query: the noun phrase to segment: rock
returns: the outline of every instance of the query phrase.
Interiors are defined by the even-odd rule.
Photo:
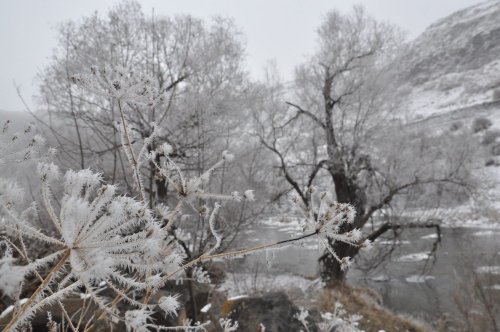
[[[185,307],[188,317],[196,317],[197,320],[218,320],[217,314],[221,311],[221,307],[226,300],[226,296],[222,293],[213,289],[213,286],[208,284],[201,284],[194,282],[192,284],[192,288],[194,297],[188,296],[186,302]],[[207,304],[211,304],[210,309],[205,313],[201,312],[201,309],[205,307]],[[195,314],[193,314],[193,310],[197,310]]]
[[[294,317],[299,313],[299,308],[290,301],[285,293],[281,292],[274,292],[265,294],[261,297],[244,297],[244,296],[228,299],[223,305],[221,309],[221,315],[239,322],[239,332],[250,332],[261,331],[261,323],[265,328],[266,332],[296,331],[305,330],[304,326]],[[319,313],[309,314],[310,324],[308,327],[311,332],[318,331],[313,321],[318,319]]]
[[[224,262],[216,261],[214,262],[210,262],[212,263],[206,265],[206,269],[210,277],[212,285],[218,285],[224,282],[226,275],[225,271],[227,270],[226,265]]]
[[[173,282],[169,282],[167,286],[155,293],[151,298],[150,303],[157,303],[162,296],[179,295],[178,300],[181,304],[181,309],[176,317],[170,316],[166,316],[160,312],[156,312],[153,317],[158,325],[171,326],[176,326],[181,325],[184,320],[188,318],[196,318],[195,321],[218,321],[218,315],[226,298],[224,294],[214,289],[213,285],[209,284],[204,284],[193,281],[186,281],[181,285],[177,285]],[[210,309],[204,312],[200,310],[210,303]],[[207,331],[214,331],[214,326],[209,326]]]

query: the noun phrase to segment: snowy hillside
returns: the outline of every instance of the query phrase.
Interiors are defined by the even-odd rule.
[[[482,3],[462,10],[440,20],[428,27],[425,32],[409,44],[407,49],[399,60],[400,78],[404,83],[403,90],[410,91],[409,106],[412,114],[418,118],[445,113],[456,109],[478,105],[500,99],[500,1],[496,0]]]

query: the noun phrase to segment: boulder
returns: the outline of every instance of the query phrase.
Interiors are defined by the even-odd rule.
[[[240,296],[226,300],[221,309],[221,315],[239,322],[239,332],[254,332],[262,330],[261,323],[265,328],[265,332],[274,332],[297,331],[305,330],[304,326],[299,322],[295,316],[300,312],[299,308],[293,304],[285,293],[281,292],[272,292],[259,297],[253,297]],[[318,331],[314,322],[319,319],[319,312],[310,313],[308,318],[309,326],[309,332]]]

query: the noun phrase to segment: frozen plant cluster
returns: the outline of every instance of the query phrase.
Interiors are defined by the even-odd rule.
[[[2,186],[1,200],[3,216],[1,225],[13,239],[18,238],[21,244],[27,239],[35,239],[50,245],[54,252],[41,259],[30,261],[24,248],[6,240],[10,251],[15,250],[26,261],[27,265],[15,266],[11,253],[3,258],[0,270],[0,282],[5,294],[13,295],[27,275],[34,273],[42,268],[51,266],[49,272],[41,282],[40,286],[14,316],[15,320],[9,327],[13,329],[24,322],[39,310],[51,304],[60,302],[66,296],[83,286],[92,299],[101,309],[112,317],[118,318],[118,312],[103,300],[96,288],[103,282],[125,301],[142,309],[156,307],[151,305],[145,305],[128,296],[125,290],[144,291],[157,289],[162,286],[161,274],[169,274],[179,269],[183,258],[175,243],[144,203],[125,196],[117,195],[115,186],[103,184],[101,176],[87,169],[76,172],[69,170],[63,177],[63,193],[58,210],[53,204],[52,185],[61,181],[58,167],[53,164],[39,164],[38,171],[42,184],[42,193],[44,208],[52,224],[54,234],[47,233],[33,226],[29,221],[38,212],[32,207],[20,213],[15,210],[15,199],[19,198],[20,191],[10,186]],[[159,308],[169,314],[176,311],[178,305],[173,296],[158,303]]]
[[[108,184],[101,174],[89,169],[61,171],[55,163],[39,162],[37,168],[41,194],[41,204],[34,202],[27,208],[22,207],[24,192],[16,183],[0,178],[0,221],[3,256],[0,260],[0,288],[3,294],[14,299],[16,304],[3,331],[16,331],[38,313],[52,306],[57,306],[63,314],[71,331],[91,330],[96,321],[105,319],[108,324],[123,322],[128,331],[205,330],[210,322],[185,322],[180,326],[157,326],[152,316],[158,312],[167,317],[176,316],[181,306],[179,295],[173,293],[153,301],[154,295],[171,280],[178,278],[189,268],[193,268],[192,277],[201,282],[210,282],[209,276],[197,264],[217,258],[229,258],[298,241],[313,234],[329,249],[329,239],[358,245],[362,235],[356,230],[339,235],[340,226],[354,221],[355,211],[350,205],[336,203],[329,193],[310,188],[311,204],[305,207],[297,198],[291,200],[304,214],[304,232],[309,234],[295,239],[231,251],[219,252],[223,239],[216,221],[222,201],[254,201],[254,194],[252,190],[227,194],[206,192],[206,185],[216,169],[233,160],[234,156],[225,150],[220,160],[198,176],[188,178],[170,156],[173,147],[163,142],[157,142],[157,127],[152,123],[153,130],[150,136],[143,139],[141,148],[131,137],[132,129],[127,121],[128,103],[139,104],[144,107],[154,107],[164,96],[153,88],[149,78],[123,69],[101,70],[92,68],[89,75],[76,75],[73,79],[76,84],[90,92],[113,98],[119,108],[120,120],[116,127],[120,131],[121,147],[125,152],[135,183],[136,196],[123,195],[117,186]],[[176,236],[182,233],[182,221],[178,227],[173,227],[184,209],[191,209],[207,217],[212,245],[201,255],[187,262]],[[172,209],[160,204],[150,207],[151,198],[144,188],[141,169],[146,164],[153,164],[159,178],[163,178],[177,194],[178,204]],[[91,319],[74,321],[62,301],[82,290],[99,310]],[[29,241],[46,244],[47,253],[40,258],[33,259],[26,245]],[[37,286],[27,299],[20,299],[24,284],[30,278],[35,279]],[[224,331],[236,331],[238,322],[222,319],[218,323]],[[204,205],[201,210],[192,205],[195,200],[214,201],[212,206]],[[44,218],[50,222],[50,227],[41,227],[32,221]],[[337,256],[330,248],[330,253],[346,267],[349,260]],[[116,296],[111,300],[101,294],[105,288]],[[127,310],[120,309],[119,302],[127,303]]]
[[[317,328],[322,332],[336,331],[341,332],[362,332],[363,330],[359,329],[359,322],[363,317],[359,315],[349,315],[341,303],[337,301],[335,304],[335,309],[333,313],[328,312],[321,314],[322,321],[317,324]],[[306,332],[310,332],[311,331],[309,322],[306,320],[309,316],[309,312],[305,309],[301,308],[299,312],[294,316],[303,326]]]
[[[349,204],[336,202],[331,193],[324,191],[320,191],[316,186],[311,186],[306,192],[310,198],[308,205],[304,204],[302,200],[297,196],[293,196],[291,200],[292,205],[299,211],[302,216],[300,221],[303,231],[308,231],[315,235],[322,246],[340,263],[343,270],[347,269],[351,265],[350,257],[339,257],[332,248],[333,243],[339,241],[356,246],[366,247],[370,245],[370,240],[364,240],[361,231],[356,228],[349,231],[343,231],[342,227],[349,224],[353,224],[356,214],[354,207]]]

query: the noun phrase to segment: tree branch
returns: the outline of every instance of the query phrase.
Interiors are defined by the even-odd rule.
[[[270,145],[261,137],[260,138],[261,144],[268,149],[273,152],[279,157],[281,165],[281,168],[285,176],[285,178],[289,183],[295,190],[299,195],[306,206],[308,206],[308,202],[307,198],[301,189],[299,185],[292,177],[289,173],[283,156],[275,147]]]
[[[411,229],[424,228],[435,228],[438,236],[438,244],[441,240],[441,233],[440,220],[436,219],[431,219],[424,223],[403,223],[405,224],[397,223],[385,223],[376,230],[366,237],[367,240],[373,241],[382,235],[389,230]]]
[[[303,114],[307,116],[313,120],[313,121],[319,125],[324,129],[326,128],[324,123],[319,119],[312,113],[308,111],[293,103],[286,101],[285,103],[293,107],[298,111],[297,115],[299,115]],[[293,120],[297,118],[295,117],[293,118],[287,122],[287,124]]]

